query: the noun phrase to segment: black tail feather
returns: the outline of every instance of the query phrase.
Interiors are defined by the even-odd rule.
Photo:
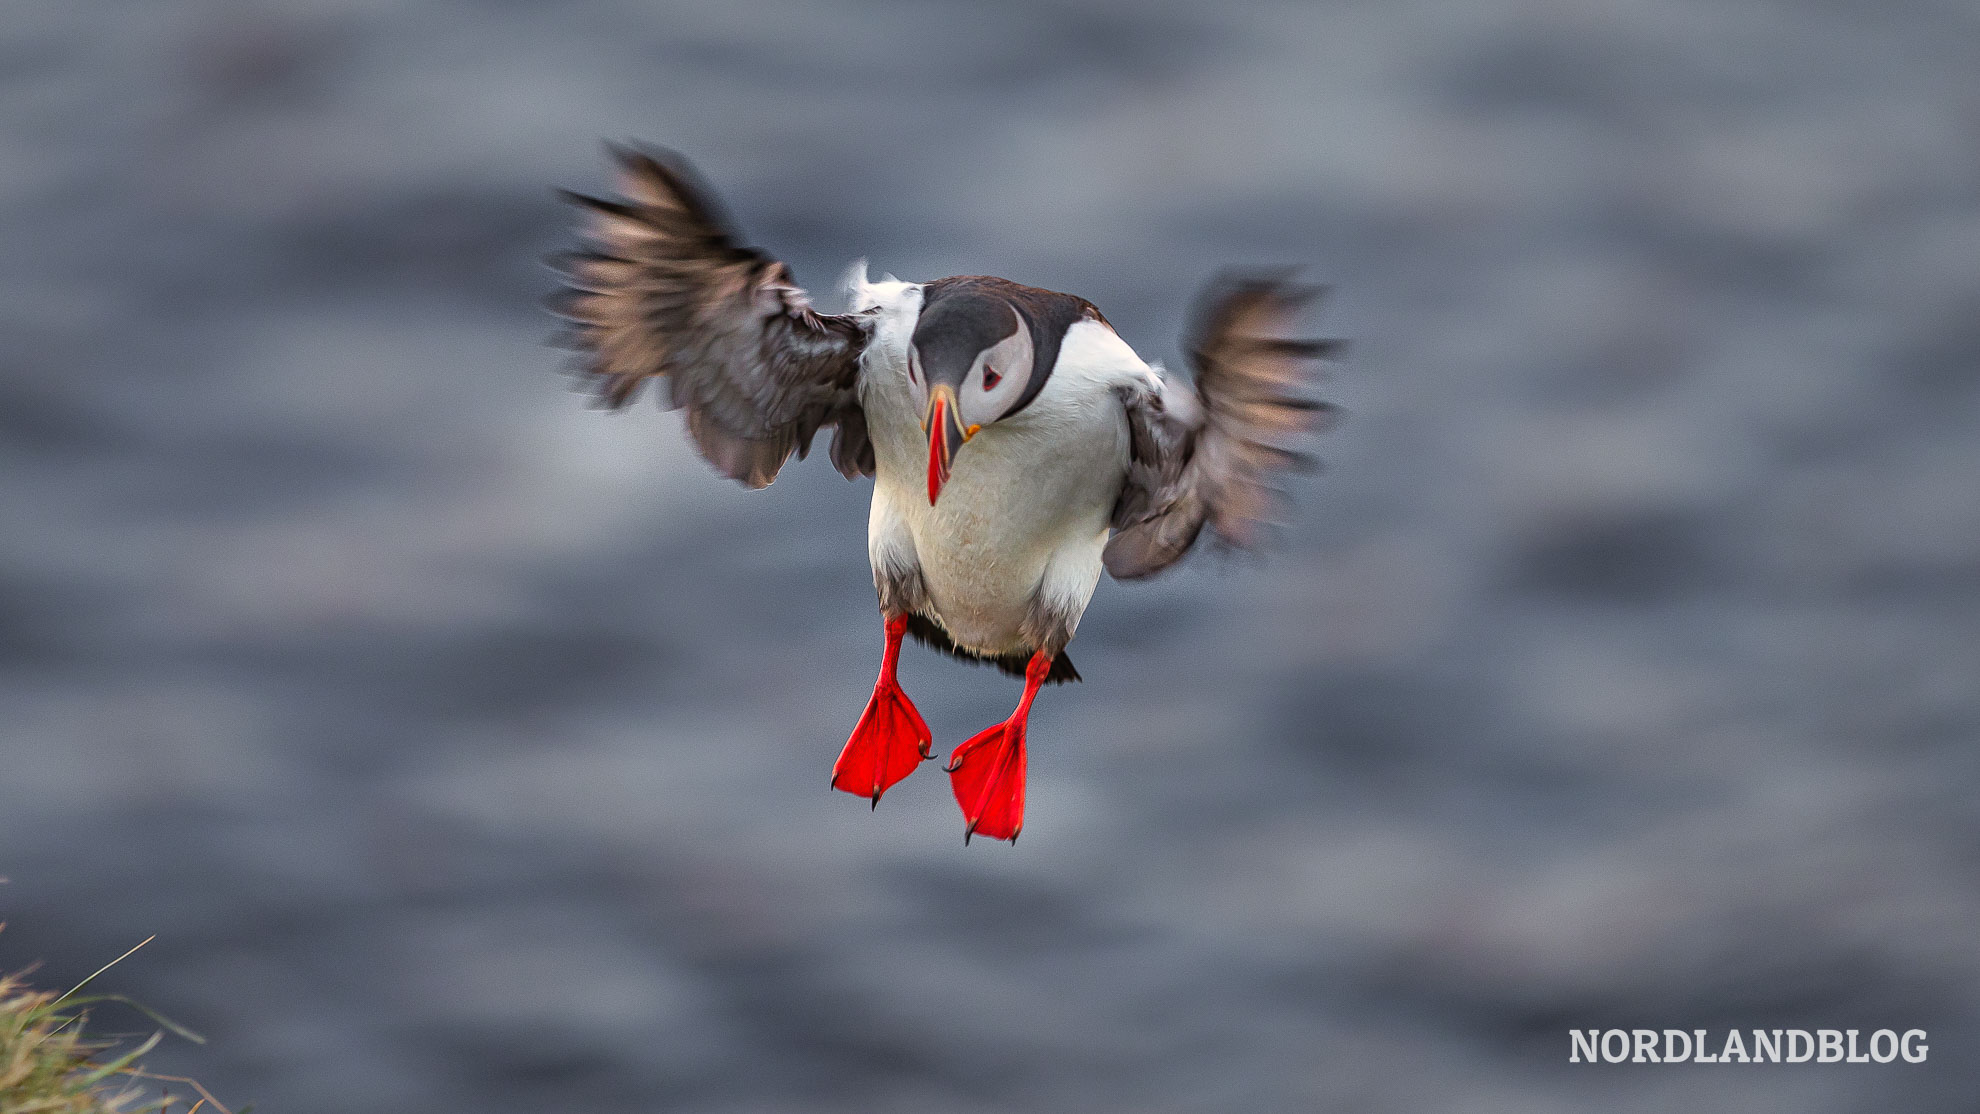
[[[917,641],[937,651],[967,662],[991,665],[1008,675],[1023,679],[1029,659],[1028,655],[1021,653],[999,656],[986,656],[959,647],[940,626],[920,614],[910,614],[908,618],[907,633]],[[1056,655],[1045,681],[1046,685],[1082,681],[1081,676],[1063,650]]]

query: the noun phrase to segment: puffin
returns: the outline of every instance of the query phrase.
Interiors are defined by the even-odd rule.
[[[607,145],[620,170],[617,199],[562,191],[585,214],[577,248],[549,260],[562,281],[550,304],[566,325],[557,338],[603,409],[623,409],[652,380],[665,408],[683,411],[690,439],[715,470],[753,490],[768,486],[793,454],[803,460],[818,432],[831,427],[830,461],[847,479],[873,478],[866,544],[885,639],[876,686],[832,769],[830,788],[878,802],[933,755],[933,734],[897,678],[903,639],[1023,678],[1014,713],[956,746],[945,764],[965,834],[1015,842],[1024,825],[1028,714],[1042,686],[1080,680],[1066,650],[1103,572],[1119,580],[1142,580],[1174,565],[1206,534],[1223,548],[1255,548],[1275,523],[1283,476],[1314,464],[1296,442],[1319,430],[1336,409],[1310,395],[1322,362],[1337,358],[1344,342],[1284,335],[1322,288],[1296,283],[1292,271],[1222,273],[1200,294],[1185,340],[1193,383],[1142,359],[1089,300],[996,277],[969,274],[921,282],[869,279],[864,259],[846,272],[847,312],[819,313],[784,262],[745,244],[713,191],[680,154],[657,148]]]

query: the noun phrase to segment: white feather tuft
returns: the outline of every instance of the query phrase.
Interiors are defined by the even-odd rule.
[[[864,290],[868,287],[868,261],[864,256],[851,262],[843,271],[839,280],[838,287],[849,299],[849,312],[857,312],[864,308],[861,303]]]

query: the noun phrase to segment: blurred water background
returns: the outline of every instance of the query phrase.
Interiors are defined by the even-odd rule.
[[[156,932],[113,983],[209,1035],[156,1060],[271,1114],[400,1111],[1961,1111],[1974,1109],[1980,986],[1980,10],[1961,2],[1365,2],[782,3],[27,1],[0,18],[0,866],[0,962],[63,984]],[[715,478],[667,413],[594,414],[557,375],[538,257],[570,239],[553,187],[607,188],[600,138],[652,140],[685,150],[829,309],[848,259],[913,278],[982,271],[1090,296],[1145,355],[1170,362],[1192,291],[1223,263],[1302,263],[1339,292],[1317,324],[1358,344],[1328,393],[1350,410],[1277,553],[1100,590],[1072,651],[1088,681],[1039,700],[1025,839],[965,848],[945,778],[929,766],[872,813],[825,782],[870,686],[880,644],[863,546],[866,491],[813,459],[755,495]],[[1592,1067],[1567,1063],[1569,1027],[1928,1029],[1926,1065]],[[945,748],[1009,712],[1010,681],[910,649],[902,675]]]

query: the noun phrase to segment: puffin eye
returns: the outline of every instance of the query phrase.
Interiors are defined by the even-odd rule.
[[[1001,380],[1002,376],[989,366],[985,365],[983,377],[983,390],[988,391],[994,389]]]

